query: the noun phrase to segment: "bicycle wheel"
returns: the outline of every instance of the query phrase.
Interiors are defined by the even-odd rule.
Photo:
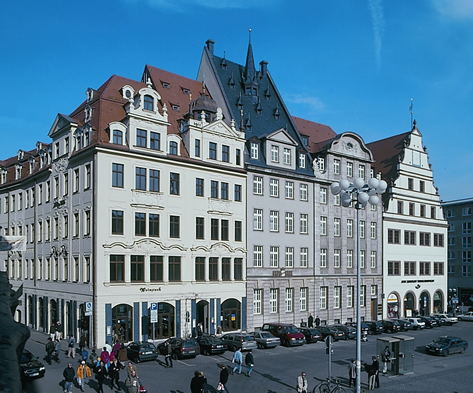
[[[346,390],[342,387],[339,386],[335,387],[332,391],[332,393],[346,393]]]
[[[326,382],[324,382],[318,385],[314,388],[313,393],[330,393],[330,391],[329,384]]]

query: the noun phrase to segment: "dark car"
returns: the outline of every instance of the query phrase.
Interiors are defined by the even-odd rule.
[[[23,379],[34,379],[44,377],[45,373],[45,368],[44,364],[40,362],[38,358],[33,355],[32,353],[25,349],[24,348],[20,362],[20,366]]]
[[[338,325],[332,325],[338,330],[344,331],[346,339],[355,339],[356,337],[356,329],[353,327],[346,325],[342,325],[336,324]]]
[[[200,348],[200,353],[206,355],[220,354],[224,353],[227,349],[227,345],[219,338],[214,336],[201,336],[197,338]]]
[[[426,352],[432,354],[438,355],[447,356],[452,353],[463,353],[468,347],[468,342],[460,338],[451,336],[441,336],[426,346]]]
[[[382,322],[384,330],[384,332],[389,334],[394,332],[398,332],[401,330],[399,322],[398,322],[394,320],[384,320],[380,322]]]
[[[332,327],[328,326],[318,326],[317,329],[322,335],[324,339],[328,336],[331,335],[334,341],[342,340],[346,339],[345,334],[345,333]]]
[[[412,324],[409,320],[405,319],[399,319],[395,318],[397,319],[392,319],[398,322],[402,331],[413,330],[413,329],[415,330]]]
[[[172,357],[175,359],[191,358],[195,358],[200,352],[200,347],[198,342],[193,338],[186,339],[182,338],[171,338],[170,341],[172,349]],[[165,342],[158,345],[159,352],[165,355],[167,352],[166,344]]]
[[[156,360],[158,356],[158,350],[154,344],[146,341],[140,341],[138,342],[131,342],[126,346],[127,354],[128,359],[132,360],[137,363],[143,361]]]
[[[272,348],[276,347],[280,345],[280,338],[273,335],[269,332],[265,331],[260,331],[251,333],[256,338],[258,348],[263,349]]]
[[[380,334],[384,332],[384,328],[382,322],[380,321],[364,321],[365,324],[369,326],[368,334]]]
[[[367,335],[369,331],[369,326],[364,322],[362,322],[361,327],[362,334],[364,331]],[[356,322],[346,322],[345,325],[350,326],[356,329],[357,325]]]
[[[424,322],[425,322],[425,328],[429,328],[438,327],[439,325],[438,321],[431,317],[429,317],[419,316],[418,318]]]
[[[319,341],[323,341],[325,339],[324,338],[320,331],[314,328],[299,328],[300,332],[304,335],[307,343],[315,343]]]

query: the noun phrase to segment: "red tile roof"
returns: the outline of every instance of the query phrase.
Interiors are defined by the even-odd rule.
[[[321,149],[320,145],[325,146],[326,142],[332,139],[337,135],[333,129],[329,126],[318,123],[304,119],[293,116],[291,116],[300,134],[304,135],[309,137],[309,144],[308,148],[309,152],[313,153]]]

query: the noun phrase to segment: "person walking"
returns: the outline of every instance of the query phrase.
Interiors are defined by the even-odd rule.
[[[320,325],[320,320],[319,316],[316,316],[315,323],[316,327],[319,327]]]
[[[353,382],[353,386],[355,386],[356,380],[356,361],[354,358],[349,365],[348,367],[349,377],[349,386],[350,388]]]
[[[311,313],[310,312],[308,319],[308,328],[313,328],[314,320],[314,319]]]
[[[172,346],[170,340],[167,340],[166,345],[166,353],[165,357],[166,367],[170,367],[171,368],[173,367],[172,356]]]
[[[104,393],[103,390],[103,383],[108,374],[107,370],[103,361],[101,360],[95,372],[96,373],[96,377],[98,384],[98,388],[97,393]]]
[[[242,355],[241,350],[239,347],[235,352],[233,356],[232,363],[235,363],[235,367],[233,368],[232,373],[236,373],[235,372],[238,368],[238,374],[241,374],[242,362]]]
[[[67,356],[65,357],[70,357],[75,358],[75,346],[76,342],[74,337],[71,335],[70,334],[68,341],[68,349]]]
[[[297,380],[297,384],[296,389],[298,393],[308,393],[308,383],[305,372],[302,372],[300,376],[298,376]]]
[[[82,333],[79,340],[79,345],[80,353],[82,354],[83,351],[86,346],[86,337],[84,333]]]
[[[368,374],[368,390],[373,390],[375,385],[376,373],[376,372],[374,369],[373,365],[366,365],[365,368],[367,370]]]
[[[373,362],[372,363],[372,367],[375,373],[375,388],[379,388],[379,366],[380,366],[376,356],[373,356],[372,358]]]
[[[254,366],[254,359],[251,348],[246,355],[245,357],[245,361],[247,369],[247,377],[250,377],[252,371]]]
[[[93,348],[89,357],[90,365],[91,363],[94,368],[97,362],[98,356],[95,348]]]
[[[86,381],[86,379],[90,378],[92,376],[91,369],[87,366],[85,361],[83,360],[76,370],[77,381],[80,388],[82,392],[84,392],[84,388]]]
[[[55,332],[57,341],[58,340],[61,340],[63,336],[63,328],[60,322],[61,321],[57,321],[56,328],[56,332]]]
[[[108,351],[106,347],[104,346],[102,351],[100,355],[100,359],[103,361],[105,366],[107,370],[108,371],[110,364],[110,356]]]
[[[388,366],[388,364],[391,360],[391,353],[389,349],[389,346],[386,346],[384,350],[381,353],[381,357],[383,364],[383,374],[386,374]]]
[[[117,389],[120,390],[119,383],[119,375],[120,367],[117,359],[115,358],[111,363],[109,369],[109,376],[111,380],[111,389],[115,388],[114,387],[114,381]]]
[[[49,337],[48,340],[47,344],[45,345],[46,357],[46,361],[47,361],[50,366],[51,364],[52,353],[54,352],[54,344],[52,341],[51,337]]]
[[[51,340],[54,340],[56,337],[57,326],[56,323],[52,323],[50,329],[50,336]]]
[[[201,371],[194,371],[194,376],[191,380],[190,386],[191,392],[192,393],[203,393],[204,386],[206,383],[206,379]]]
[[[63,376],[65,381],[64,388],[64,392],[67,393],[71,393],[72,391],[73,384],[75,373],[74,369],[72,367],[72,363],[69,363],[67,367],[65,368],[63,372]]]
[[[127,388],[128,393],[138,393],[139,391],[140,386],[140,382],[138,377],[135,371],[133,370],[130,375],[126,378],[125,384]]]
[[[219,390],[222,391],[224,390],[226,393],[230,393],[226,385],[228,381],[229,374],[228,370],[225,365],[226,364],[222,364],[221,367],[222,367],[219,378],[219,384],[221,384],[223,388],[223,390]]]
[[[130,361],[128,364],[127,370],[127,374],[128,376],[132,375],[132,372],[135,372],[136,376],[138,376],[138,371],[135,365],[133,365]]]
[[[58,338],[57,340],[56,338],[54,350],[52,358],[58,363],[60,363],[59,355],[61,352],[61,344]]]

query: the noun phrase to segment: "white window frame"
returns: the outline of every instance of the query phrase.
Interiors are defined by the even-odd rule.
[[[285,267],[289,268],[293,268],[294,266],[294,247],[286,247],[285,250]]]
[[[306,184],[300,184],[300,200],[303,201],[308,201],[308,185]]]
[[[334,309],[338,309],[341,308],[341,287],[339,286],[335,286],[334,289],[333,298],[334,296],[334,303],[333,305]]]
[[[300,234],[308,234],[308,214],[301,213],[300,216]]]
[[[263,209],[261,209],[255,208],[254,210],[253,217],[254,215],[253,225],[253,229],[257,231],[262,231],[263,229]]]
[[[300,311],[307,311],[307,306],[308,292],[308,288],[306,287],[301,287],[300,290]]]
[[[251,144],[251,159],[258,159],[259,154],[258,144],[253,142]]]
[[[327,188],[325,187],[321,187],[320,190],[320,203],[322,204],[326,204],[327,202]]]
[[[253,194],[256,195],[263,195],[263,178],[260,176],[256,176],[256,174],[253,178]]]
[[[341,250],[339,249],[334,249],[334,263],[333,261],[334,268],[340,268],[341,266]]]
[[[271,210],[270,213],[270,224],[269,222],[270,229],[269,227],[270,232],[279,232],[279,211]]]
[[[270,179],[270,197],[279,197],[279,180],[277,179]]]
[[[353,250],[347,250],[347,268],[353,268]]]
[[[263,265],[263,246],[261,245],[254,245],[253,258],[253,266],[256,267],[262,267]]]
[[[293,304],[294,292],[294,288],[285,288],[285,309],[286,313],[290,313],[293,312]]]
[[[294,233],[294,213],[290,212],[286,212],[285,215],[285,232],[288,233]]]
[[[286,181],[285,186],[285,198],[288,199],[294,199],[294,182],[290,181]]]
[[[377,251],[371,251],[370,256],[370,265],[372,269],[377,268]]]
[[[337,237],[341,236],[341,219],[336,217],[335,216],[333,226],[334,232],[334,236],[338,236]]]
[[[300,250],[300,267],[305,268],[309,267],[308,266],[308,255],[309,251],[308,247],[301,247]]]
[[[273,145],[271,145],[271,162],[279,163],[279,146]]]
[[[259,288],[255,288],[253,291],[253,314],[258,315],[262,314],[262,303],[263,289]]]
[[[321,286],[320,289],[320,309],[322,309],[324,310],[328,308],[327,300],[328,298],[328,287],[326,286]]]
[[[323,216],[321,217],[320,218],[320,235],[324,235],[323,236],[327,235],[327,217]]]
[[[270,311],[271,314],[279,313],[279,289],[277,288],[270,288],[270,297],[269,301]]]
[[[270,267],[276,268],[279,267],[279,246],[270,246]]]
[[[284,148],[283,155],[284,164],[287,165],[291,165],[292,163],[292,154],[290,149],[288,148]]]
[[[327,266],[327,249],[323,248],[321,248],[320,251],[320,267],[322,268],[326,268]]]

